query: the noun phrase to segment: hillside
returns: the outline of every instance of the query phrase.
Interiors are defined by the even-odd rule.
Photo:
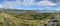
[[[4,13],[0,13],[0,26],[43,26],[45,23],[48,24],[50,20],[50,18],[54,16],[56,18],[58,15],[59,17],[58,16],[59,20],[58,18],[59,21],[56,23],[60,24],[60,20],[59,16],[60,18],[60,13],[59,12],[57,13],[38,13],[38,14],[34,12],[27,12],[23,14],[18,14],[14,13],[13,15],[13,13],[9,13],[3,12]],[[59,26],[60,26],[60,25],[59,24]]]

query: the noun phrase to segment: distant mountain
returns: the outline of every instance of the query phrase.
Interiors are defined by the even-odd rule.
[[[4,11],[10,13],[26,13],[28,11],[29,12],[34,11],[36,13],[47,13],[45,12],[49,13],[60,12],[60,10],[25,10],[13,9],[8,9],[0,8],[0,11]]]

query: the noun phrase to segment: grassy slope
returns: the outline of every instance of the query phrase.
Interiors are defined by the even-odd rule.
[[[48,22],[47,20],[53,15],[51,14],[48,15],[48,13],[46,13],[44,14],[44,13],[37,15],[33,13],[26,13],[26,14],[5,14],[5,13],[2,13],[2,16],[0,16],[0,21],[1,21],[1,19],[3,20],[4,19],[4,16],[6,20],[5,19],[3,23],[4,23],[4,25],[7,24],[11,23],[11,26],[22,26],[23,25],[25,26],[25,25],[28,25],[29,24],[30,26],[33,26],[34,25],[34,26],[38,26],[38,25],[41,26],[41,25],[44,19],[46,19],[45,23]],[[34,17],[37,17],[40,18],[40,19],[37,19],[36,18],[34,19]],[[57,15],[60,15],[58,12]],[[53,13],[54,15],[56,15],[55,13]],[[33,20],[31,20],[31,17]],[[41,20],[41,18],[43,19]],[[29,21],[28,19],[30,19]],[[7,22],[5,23],[5,22]],[[32,17],[33,17],[33,18]],[[41,23],[41,24],[40,24]],[[60,24],[60,23],[59,24]]]

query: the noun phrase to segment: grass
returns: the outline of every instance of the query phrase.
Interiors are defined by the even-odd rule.
[[[0,17],[0,22],[4,21],[3,20],[3,17],[1,15]]]
[[[4,17],[0,16],[0,26],[2,26],[2,22],[3,18]]]
[[[0,20],[4,17],[0,16]]]
[[[25,26],[25,25],[28,25],[28,26],[37,26],[39,24],[39,26],[41,26],[40,23],[43,24],[43,23],[39,22],[44,19],[50,18],[52,14],[50,14],[48,13],[48,15],[45,13],[45,14],[39,14],[39,15],[33,13],[31,14],[31,13],[26,13],[26,14],[18,14],[17,16],[15,13],[14,15],[12,14],[11,15],[8,14],[4,16],[7,16],[7,17],[5,17],[8,21],[14,22],[11,24],[11,26],[21,26],[24,25]],[[0,16],[0,21],[2,21],[2,19],[4,18],[3,16]],[[60,26],[60,21],[58,22],[59,26]],[[0,26],[2,25],[2,23],[0,23]],[[47,21],[45,21],[45,24]],[[8,15],[10,16],[8,17]],[[8,20],[8,18],[10,19]],[[30,19],[29,21],[28,19]],[[36,22],[35,20],[37,20]],[[7,22],[7,21],[4,21]],[[11,15],[13,15],[11,16]],[[14,16],[12,17],[12,16]],[[33,19],[31,20],[31,19]],[[16,19],[17,18],[17,19]],[[35,18],[35,19],[34,19]],[[49,20],[49,19],[48,20]],[[23,20],[23,21],[22,20]],[[24,22],[23,22],[24,21]],[[43,22],[43,21],[42,21]]]

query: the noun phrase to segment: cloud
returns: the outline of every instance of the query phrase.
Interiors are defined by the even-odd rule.
[[[5,0],[4,5],[3,3],[0,7],[3,6],[1,7],[8,8],[15,8],[19,6],[53,6],[58,5],[56,3],[52,3],[51,1],[46,0],[42,0],[39,2],[35,2],[35,0],[21,0],[9,1]]]
[[[15,2],[17,1],[9,2],[10,1],[6,2],[2,5],[4,9],[5,8],[10,8],[13,9],[11,8],[15,9],[17,7],[22,5],[21,2]]]
[[[35,5],[34,0],[23,0],[22,5],[26,6],[30,6]]]
[[[52,3],[51,1],[45,0],[43,0],[37,3],[38,6],[54,6],[58,4]]]
[[[1,4],[0,7],[1,8],[2,8]]]
[[[20,6],[30,6],[35,5],[34,2],[34,0],[23,0],[23,3],[21,0],[11,1],[12,2],[5,0],[6,2],[3,3],[5,4],[1,5],[5,8],[14,8]]]
[[[5,2],[2,6],[5,8],[15,8],[14,4],[11,2]]]

